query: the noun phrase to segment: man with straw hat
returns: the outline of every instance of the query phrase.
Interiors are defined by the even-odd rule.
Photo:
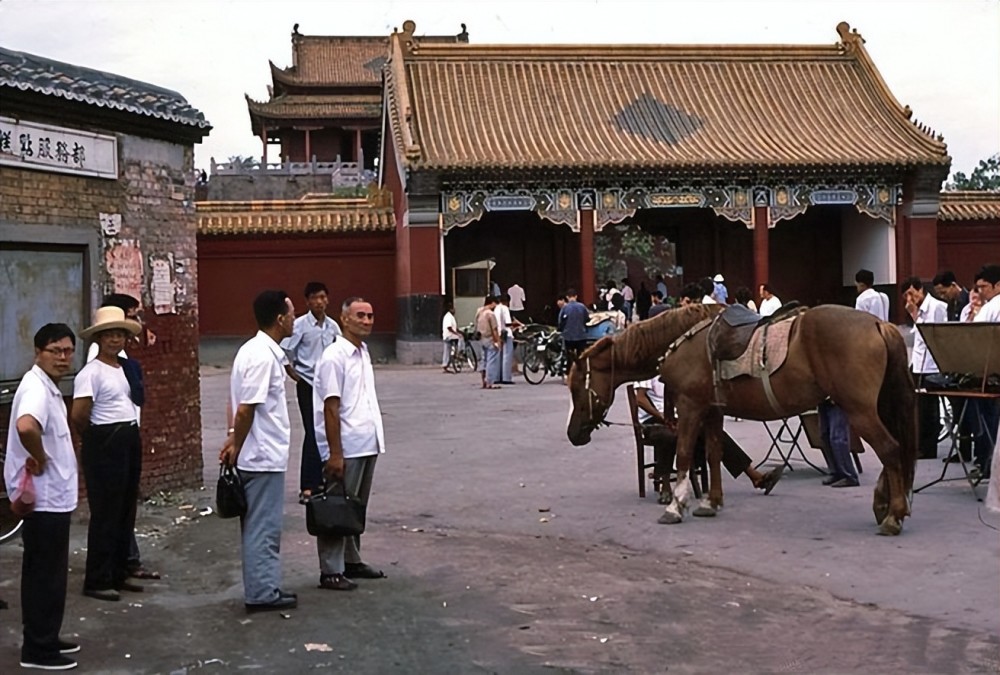
[[[141,461],[141,444],[135,406],[130,385],[118,357],[128,339],[142,331],[139,323],[126,317],[122,308],[105,305],[97,310],[93,325],[80,332],[80,338],[94,341],[98,346],[97,357],[85,365],[75,378],[71,422],[82,440],[81,463],[87,488],[87,497],[91,515],[88,530],[88,549],[83,594],[101,600],[118,601],[120,590],[141,591],[142,587],[128,582],[127,560],[134,527]]]

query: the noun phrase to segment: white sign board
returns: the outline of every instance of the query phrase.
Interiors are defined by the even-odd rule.
[[[117,141],[116,137],[38,123],[0,117],[0,164],[48,171],[113,179],[118,179],[117,152]]]

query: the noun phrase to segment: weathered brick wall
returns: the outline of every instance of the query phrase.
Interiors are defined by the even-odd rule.
[[[137,348],[135,355],[144,367],[148,400],[141,419],[144,448],[143,493],[200,485],[202,475],[197,303],[196,224],[194,211],[193,152],[191,147],[119,134],[119,181],[0,167],[0,220],[16,225],[47,225],[94,229],[101,243],[98,270],[94,270],[92,296],[83,300],[88,307],[103,294],[118,291],[105,262],[107,251],[125,242],[139,249],[143,265],[142,298],[148,327],[156,340]],[[172,288],[173,307],[154,308],[151,267],[153,257],[170,262],[169,279],[165,287]],[[99,213],[122,214],[122,230],[112,237],[101,233]]]

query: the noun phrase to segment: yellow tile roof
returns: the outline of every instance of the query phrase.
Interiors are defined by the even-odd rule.
[[[972,191],[947,191],[941,193],[938,221],[989,220],[1000,220],[1000,192]]]
[[[422,44],[412,39],[412,21],[394,36],[387,75],[387,102],[395,144],[408,167],[438,170],[491,169],[606,169],[676,171],[778,168],[949,165],[946,145],[930,130],[910,120],[910,111],[895,100],[865,51],[861,37],[844,23],[837,27],[843,41],[827,46],[487,45]]]
[[[380,94],[351,94],[301,95],[290,94],[274,97],[267,101],[257,101],[245,95],[255,134],[258,128],[258,118],[267,120],[296,119],[314,120],[351,119],[380,119],[382,100]]]
[[[311,85],[356,85],[360,84],[381,85],[381,68],[388,56],[388,38],[384,36],[308,36],[295,33],[293,37],[293,66],[282,69],[270,63],[272,76],[276,82]]]
[[[212,201],[196,202],[197,220],[197,233],[203,236],[336,233],[390,232],[395,229],[394,213],[391,206],[374,206],[365,198],[349,199],[315,197],[298,200]]]

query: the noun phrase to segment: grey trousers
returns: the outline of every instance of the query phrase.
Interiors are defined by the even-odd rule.
[[[362,563],[360,553],[360,536],[350,537],[333,537],[317,536],[317,546],[321,575],[343,574],[346,563]],[[365,457],[345,459],[344,479],[347,490],[354,493],[363,503],[368,504],[377,454]]]
[[[245,602],[249,604],[269,603],[278,599],[281,579],[280,552],[280,543],[283,519],[285,472],[253,472],[240,470],[239,474],[243,478],[247,500],[247,513],[241,520],[242,544],[242,566]]]

